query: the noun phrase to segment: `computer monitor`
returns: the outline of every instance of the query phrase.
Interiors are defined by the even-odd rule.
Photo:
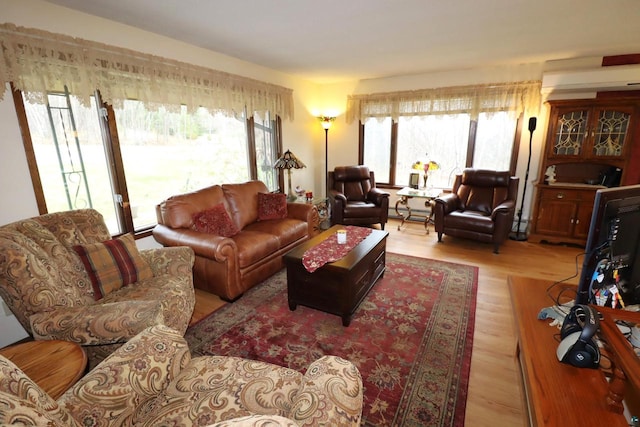
[[[631,185],[597,190],[590,225],[576,301],[580,304],[592,304],[620,308],[624,305],[640,304],[640,185]]]

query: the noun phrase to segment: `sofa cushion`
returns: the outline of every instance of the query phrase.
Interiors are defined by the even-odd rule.
[[[235,224],[231,219],[222,202],[209,209],[199,212],[193,216],[193,229],[200,232],[218,235],[225,237],[231,237],[238,233],[239,231]]]
[[[290,410],[291,402],[304,383],[304,376],[295,370],[264,362],[227,356],[207,356],[194,358],[158,396],[152,406],[159,409],[144,414],[144,425],[209,425],[218,421],[256,414],[286,416]],[[193,418],[197,419],[197,423],[192,422]]]
[[[236,244],[238,252],[238,263],[240,268],[244,268],[252,265],[257,262],[265,259],[280,249],[280,245],[278,237],[274,235],[262,232],[251,231],[243,230],[232,238]]]
[[[467,230],[479,233],[487,234],[491,235],[493,231],[494,225],[490,215],[485,214],[484,212],[471,210],[467,210],[463,212],[455,211],[446,216],[444,221],[447,228]]]
[[[270,191],[262,181],[249,181],[249,182],[238,184],[223,184],[222,188],[229,208],[229,212],[232,218],[240,230],[244,229],[247,225],[257,221],[258,217],[258,193],[266,193]]]
[[[193,215],[225,201],[222,189],[218,184],[189,193],[173,196],[162,202],[159,207],[158,222],[174,229],[181,228],[191,228],[193,224]]]
[[[106,295],[126,285],[154,277],[151,268],[141,256],[130,233],[101,243],[72,246],[80,257],[91,280],[94,290],[94,298],[99,301]]]
[[[278,219],[282,219],[287,217],[287,202],[286,195],[282,193],[258,193],[258,221]]]
[[[307,236],[308,230],[308,224],[305,222],[297,219],[285,218],[286,219],[267,221],[260,221],[249,225],[245,227],[245,231],[253,231],[272,235],[276,236],[279,241],[280,249],[298,240],[303,239]]]

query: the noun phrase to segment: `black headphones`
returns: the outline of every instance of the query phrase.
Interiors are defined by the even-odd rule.
[[[576,304],[571,308],[569,313],[565,317],[561,330],[561,340],[556,353],[559,361],[583,368],[598,368],[600,360],[600,352],[596,342],[593,338],[599,327],[599,313],[589,305]]]

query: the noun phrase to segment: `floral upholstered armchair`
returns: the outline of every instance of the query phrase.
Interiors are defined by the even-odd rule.
[[[194,252],[188,247],[163,248],[138,251],[130,234],[112,240],[101,214],[93,209],[86,209],[49,214],[22,220],[0,227],[0,294],[25,330],[37,340],[59,339],[78,343],[86,349],[91,367],[138,333],[150,326],[164,324],[184,334],[189,323],[195,302],[192,274]]]
[[[55,402],[8,360],[0,356],[0,424],[87,426],[232,426],[236,425],[249,426],[281,425],[286,426],[360,426],[363,395],[362,379],[355,365],[338,357],[324,356],[311,364],[304,375],[291,369],[257,361],[232,357],[212,356],[192,358],[186,343],[181,334],[164,326],[156,326],[145,330],[117,350],[71,388]]]

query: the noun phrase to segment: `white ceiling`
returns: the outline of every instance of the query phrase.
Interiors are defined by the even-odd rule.
[[[53,3],[130,25],[270,68],[320,83],[415,74],[430,72],[534,63],[581,57],[640,53],[640,0],[380,0],[327,0],[319,1],[297,0],[47,0]]]

